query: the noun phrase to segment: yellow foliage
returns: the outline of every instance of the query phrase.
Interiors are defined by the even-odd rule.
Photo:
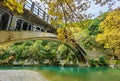
[[[23,13],[23,8],[22,3],[17,1],[18,0],[3,0],[3,2],[1,2],[3,6],[4,6],[11,10],[12,12]]]
[[[99,30],[103,31],[102,32],[100,35],[99,33],[96,39],[96,41],[97,41],[104,44],[104,48],[114,49],[116,51],[113,53],[117,53],[120,54],[120,52],[117,51],[120,51],[120,49],[117,48],[120,48],[120,9],[116,9],[118,10],[115,10],[109,13],[105,20],[104,21],[100,23],[99,28]]]
[[[66,28],[58,28],[57,30],[58,34],[58,38],[62,40],[63,39],[65,39],[65,31],[64,33],[65,29]]]
[[[47,50],[51,49],[50,48],[50,46],[46,45],[44,48]]]
[[[62,51],[64,48],[64,44],[61,44],[60,46],[59,44],[58,51]]]
[[[77,38],[78,40],[78,35],[79,37],[80,33],[82,30],[79,26],[79,25],[75,23],[71,23],[67,24],[67,26],[63,28],[58,28],[57,33],[58,31],[58,38],[63,41],[65,42],[72,43],[73,44],[76,40]]]
[[[55,26],[56,26],[62,22],[63,24],[63,20],[65,20],[66,19],[66,21],[68,17],[69,18],[69,14],[72,14],[67,12],[70,10],[67,5],[68,2],[69,4],[72,8],[75,8],[75,5],[74,0],[52,0],[47,2],[48,4],[48,9],[49,7],[48,12],[48,13],[54,17],[55,18],[51,20],[51,24]],[[67,17],[65,18],[66,15]],[[67,3],[66,4],[66,2],[67,2]]]

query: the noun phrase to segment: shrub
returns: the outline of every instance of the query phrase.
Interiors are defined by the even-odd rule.
[[[108,66],[108,65],[106,61],[104,56],[99,56],[98,58],[90,59],[89,61],[89,65],[93,67]]]

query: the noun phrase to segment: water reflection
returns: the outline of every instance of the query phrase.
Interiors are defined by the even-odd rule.
[[[120,76],[119,78],[120,74],[120,69],[114,69],[105,67],[99,68],[88,68],[72,67],[60,67],[54,66],[50,66],[48,67],[43,67],[41,68],[44,74],[45,72],[45,75],[49,75],[50,76],[45,76],[51,81],[120,81]]]
[[[23,69],[39,71],[41,74],[42,72],[42,75],[50,81],[120,81],[120,68],[118,69],[114,69],[105,67],[99,68],[87,68],[83,67],[85,68],[81,67],[68,67],[52,66],[30,66],[26,67],[28,66],[24,67],[26,66],[22,67],[14,67],[10,66],[12,67],[0,67],[0,69]]]

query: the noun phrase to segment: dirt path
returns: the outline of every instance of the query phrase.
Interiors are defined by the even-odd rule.
[[[0,81],[47,81],[45,78],[40,75],[40,73],[34,71],[26,70],[0,70]]]

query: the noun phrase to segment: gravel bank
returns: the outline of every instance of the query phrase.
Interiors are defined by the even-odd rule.
[[[37,72],[28,70],[27,70],[0,70],[0,81],[48,81],[43,77]]]

